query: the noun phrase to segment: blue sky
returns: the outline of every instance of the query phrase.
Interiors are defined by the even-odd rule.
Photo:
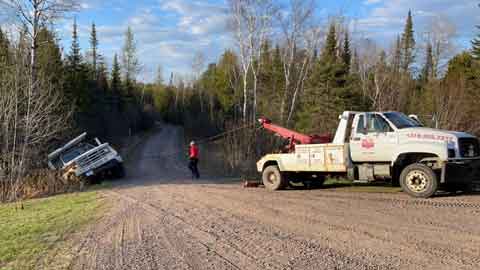
[[[127,26],[131,26],[136,36],[139,57],[144,69],[137,79],[149,81],[153,78],[158,65],[162,66],[165,76],[171,72],[186,74],[190,73],[192,60],[196,52],[202,52],[206,57],[207,62],[216,61],[225,48],[236,48],[230,34],[224,25],[228,17],[226,0],[139,0],[135,1],[119,0],[113,1],[83,0],[82,10],[76,13],[78,22],[82,48],[87,49],[91,22],[96,22],[100,43],[100,50],[109,63],[115,52],[119,53],[123,42],[123,35]],[[434,17],[442,17],[456,26],[456,47],[458,51],[467,48],[470,40],[476,33],[475,25],[480,24],[480,11],[475,0],[317,0],[316,15],[325,22],[329,17],[341,14],[345,15],[350,22],[351,29],[357,38],[370,38],[378,42],[381,46],[388,47],[395,36],[402,31],[407,11],[412,8],[416,33],[420,37],[426,30],[428,24]],[[59,36],[67,52],[69,46],[71,33],[71,19],[59,28]]]

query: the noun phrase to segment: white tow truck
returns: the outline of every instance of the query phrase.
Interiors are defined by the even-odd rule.
[[[265,127],[290,140],[294,145],[288,153],[269,154],[257,161],[257,170],[262,173],[262,180],[267,189],[276,190],[284,188],[291,182],[303,182],[307,181],[322,184],[327,175],[340,175],[357,182],[369,182],[388,179],[399,183],[405,192],[412,196],[424,198],[431,197],[440,188],[452,190],[466,190],[471,188],[473,182],[480,179],[480,153],[479,140],[474,136],[464,132],[448,131],[423,127],[418,118],[410,117],[398,112],[356,112],[348,111],[339,116],[340,120],[334,139],[330,141],[319,140],[323,143],[316,143],[315,136],[308,136],[273,125],[264,119],[260,120]]]
[[[53,170],[62,170],[63,178],[70,178],[74,176],[81,176],[88,177],[108,173],[117,178],[121,178],[125,175],[123,164],[123,160],[119,153],[107,143],[101,143],[96,137],[93,143],[85,142],[88,133],[84,133],[48,155],[48,166]]]

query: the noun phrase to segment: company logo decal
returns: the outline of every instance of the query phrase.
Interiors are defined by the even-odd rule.
[[[361,143],[361,147],[367,149],[371,149],[375,147],[375,143],[373,139],[369,138],[364,138],[366,139],[363,139]]]

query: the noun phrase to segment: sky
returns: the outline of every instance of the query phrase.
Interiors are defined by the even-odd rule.
[[[228,12],[226,0],[138,0],[134,1],[120,0],[113,1],[83,0],[81,10],[73,14],[77,19],[82,50],[87,50],[90,29],[92,22],[96,23],[101,52],[110,64],[114,53],[120,53],[126,29],[129,25],[134,32],[137,43],[138,55],[143,68],[137,79],[150,82],[155,76],[157,68],[161,65],[166,81],[171,72],[186,74],[192,73],[192,64],[195,54],[202,53],[206,59],[206,63],[215,62],[226,48],[235,49],[235,43],[226,27]],[[316,15],[323,23],[333,16],[344,15],[349,22],[350,30],[354,32],[356,38],[369,38],[386,48],[390,46],[396,35],[402,32],[408,10],[412,10],[416,34],[419,40],[434,18],[441,18],[455,26],[456,33],[455,44],[457,52],[468,48],[471,40],[478,32],[474,25],[480,25],[480,9],[476,0],[316,0]],[[58,34],[66,52],[69,48],[73,18],[69,18],[59,25]],[[279,0],[279,4],[285,5],[287,0]]]

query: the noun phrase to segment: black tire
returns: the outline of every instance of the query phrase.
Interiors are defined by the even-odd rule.
[[[120,163],[116,165],[113,170],[113,174],[114,178],[120,179],[125,177],[125,171],[124,167],[122,163]]]
[[[272,165],[274,166],[269,166],[264,169],[262,175],[262,179],[263,183],[266,188],[267,189],[272,191],[281,190],[285,188],[288,184],[287,178],[283,176],[278,167],[279,166]]]
[[[428,198],[434,195],[438,188],[438,180],[436,175],[434,171],[429,167],[423,164],[417,163],[408,166],[404,168],[400,176],[400,183],[403,190],[405,192],[411,196],[419,198]]]

